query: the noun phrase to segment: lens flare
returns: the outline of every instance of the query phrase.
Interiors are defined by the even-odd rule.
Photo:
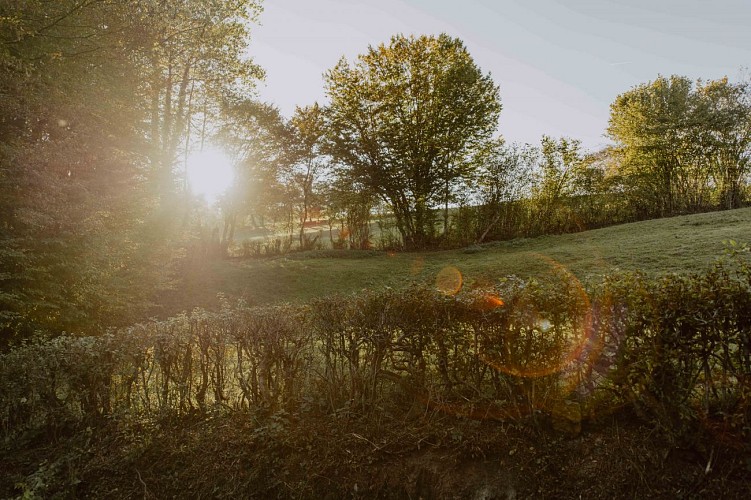
[[[456,268],[449,265],[441,270],[436,277],[435,284],[438,290],[446,295],[456,295],[461,290],[463,283],[462,273]]]
[[[544,255],[532,254],[536,258],[542,260],[570,291],[570,300],[575,300],[580,305],[574,309],[579,312],[557,324],[543,311],[539,311],[534,297],[521,296],[520,300],[513,309],[525,312],[509,324],[510,328],[504,332],[492,349],[479,350],[478,355],[482,361],[498,371],[517,377],[528,378],[537,378],[558,373],[564,385],[573,390],[582,374],[575,368],[580,365],[591,366],[601,350],[601,344],[594,336],[592,306],[583,286],[575,275],[559,263]],[[527,350],[523,347],[529,344],[535,345]]]
[[[540,330],[541,332],[546,333],[551,329],[552,325],[552,324],[549,320],[545,318],[542,318],[537,320],[536,325]]]
[[[574,393],[582,397],[596,388],[598,381],[611,366],[622,339],[617,329],[607,328],[603,332],[598,311],[617,308],[617,303],[605,297],[594,307],[580,280],[567,268],[544,254],[530,253],[531,257],[539,260],[555,280],[552,287],[533,286],[534,280],[510,279],[508,294],[479,288],[470,291],[471,308],[483,314],[504,307],[498,314],[487,314],[488,329],[467,328],[465,345],[477,359],[496,371],[518,378],[510,382],[514,388],[523,391],[508,399],[480,402],[443,401],[429,393],[415,393],[415,398],[432,410],[473,419],[514,420],[537,411],[549,412],[557,426],[579,433],[585,410],[578,402],[568,398]],[[448,267],[441,270],[436,279],[437,288],[448,295],[456,295],[462,288],[462,276],[457,268]]]
[[[496,295],[491,294],[487,294],[483,296],[482,305],[483,310],[490,310],[505,306],[504,302],[501,298]]]

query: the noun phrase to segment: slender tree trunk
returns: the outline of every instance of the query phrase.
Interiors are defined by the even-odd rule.
[[[445,183],[445,195],[444,218],[444,230],[443,232],[446,237],[448,235],[449,213],[449,183],[448,178]]]
[[[161,158],[160,154],[161,148],[160,121],[160,101],[161,95],[160,74],[157,68],[157,61],[151,61],[154,68],[151,85],[151,149],[151,161],[152,167],[157,175],[160,170]]]
[[[474,242],[477,244],[481,244],[487,236],[490,231],[495,225],[499,220],[501,216],[501,211],[497,210],[493,218],[479,238]]]
[[[300,250],[304,249],[304,238],[305,224],[307,220],[308,214],[307,201],[304,196],[303,208],[300,219],[300,227],[299,238]]]

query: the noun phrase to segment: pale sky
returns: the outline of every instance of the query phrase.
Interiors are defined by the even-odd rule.
[[[751,0],[318,0],[265,0],[260,26],[253,29],[250,54],[267,72],[266,82],[259,84],[259,98],[277,105],[287,117],[297,106],[326,102],[322,75],[343,56],[352,61],[370,45],[387,44],[392,34],[438,34],[444,32],[463,40],[478,66],[499,85],[503,107],[499,123],[500,133],[510,142],[538,143],[543,134],[581,139],[586,148],[593,149],[608,142],[604,136],[611,102],[621,93],[638,84],[653,80],[659,75],[680,74],[694,79],[739,78],[743,68],[751,67]]]

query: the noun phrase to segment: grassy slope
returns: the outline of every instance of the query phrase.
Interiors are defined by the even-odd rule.
[[[411,416],[383,414],[375,422],[337,414],[309,420],[267,417],[262,412],[163,422],[152,427],[112,420],[112,428],[50,439],[54,429],[27,442],[0,445],[0,497],[13,497],[24,493],[15,485],[22,482],[44,497],[116,498],[163,497],[433,498],[745,498],[751,476],[751,460],[742,445],[721,440],[721,430],[697,438],[697,445],[677,444],[626,413],[588,423],[580,436],[552,434],[543,421],[541,428],[465,419],[440,412]],[[189,284],[173,299],[206,305],[217,292],[254,297],[257,302],[298,301],[335,292],[350,292],[366,287],[433,281],[439,270],[449,265],[459,268],[469,282],[490,280],[511,273],[530,276],[551,266],[540,254],[564,265],[582,278],[616,269],[639,269],[652,274],[698,270],[710,264],[723,249],[723,239],[751,240],[751,209],[622,225],[590,232],[492,244],[479,249],[396,255],[342,252],[339,258],[317,258],[311,253],[276,259],[213,262],[185,277]]]
[[[211,263],[187,278],[184,288],[170,299],[168,309],[172,311],[199,305],[211,307],[215,305],[217,292],[232,297],[244,296],[254,303],[296,302],[336,293],[350,293],[366,288],[387,286],[400,287],[414,282],[433,283],[439,271],[448,266],[456,267],[463,275],[465,284],[490,283],[501,277],[511,274],[529,276],[550,270],[552,261],[561,264],[582,279],[604,274],[614,269],[639,270],[652,274],[675,272],[688,272],[705,268],[722,253],[725,240],[751,241],[751,208],[737,210],[677,217],[627,224],[580,233],[492,243],[468,249],[434,252],[388,254],[373,252],[335,251],[301,253],[279,258],[256,260],[230,260]]]

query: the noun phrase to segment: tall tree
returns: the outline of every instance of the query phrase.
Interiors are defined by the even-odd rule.
[[[320,180],[326,166],[326,159],[322,149],[326,126],[323,109],[316,103],[314,105],[296,109],[294,114],[289,123],[290,127],[289,142],[287,146],[290,170],[288,176],[299,198],[299,244],[301,249],[307,246],[304,231],[306,222],[309,220],[311,207],[314,202],[316,185]]]
[[[278,109],[272,105],[246,99],[225,102],[223,123],[216,138],[230,153],[236,167],[234,184],[221,203],[224,225],[221,244],[225,249],[231,244],[238,219],[242,217],[249,217],[256,228],[264,227],[266,219],[278,209],[278,205],[285,203],[288,193],[283,183],[282,174],[288,163],[285,146],[289,141],[290,132]]]
[[[143,216],[144,199],[139,180],[144,165],[136,151],[145,145],[139,133],[138,87],[122,29],[126,25],[120,6],[98,2],[47,2],[25,1],[0,6],[0,136],[3,142],[0,157],[0,198],[2,202],[0,253],[0,323],[5,343],[12,337],[25,337],[35,330],[49,331],[76,330],[94,323],[123,321],[129,301],[133,312],[142,312],[146,295],[130,279],[146,270],[147,265],[132,261],[137,227],[132,221]],[[159,287],[159,277],[141,281]]]
[[[134,49],[134,57],[145,79],[142,86],[148,119],[151,163],[154,177],[164,193],[177,188],[175,173],[180,147],[189,148],[183,143],[197,133],[203,142],[206,132],[206,124],[221,108],[221,102],[229,97],[246,97],[255,80],[264,74],[245,54],[249,37],[249,27],[260,11],[260,3],[256,0],[178,0],[167,2],[156,2],[152,0],[136,0],[131,3],[131,25],[127,28],[138,35]],[[190,130],[194,116],[198,118],[197,130]]]
[[[498,88],[489,76],[481,72],[460,40],[443,34],[439,36],[406,37],[399,35],[392,38],[389,44],[371,47],[352,64],[343,59],[326,74],[326,88],[331,101],[328,115],[332,158],[343,166],[347,175],[389,204],[404,242],[409,249],[427,246],[433,231],[432,210],[451,195],[452,186],[476,168],[474,157],[481,144],[489,139],[495,130],[501,108]]]
[[[521,206],[524,200],[530,198],[533,176],[533,170],[538,161],[539,150],[530,145],[504,144],[501,139],[490,143],[480,156],[481,164],[477,185],[477,192],[480,205],[480,213],[477,242],[481,243],[491,234],[503,237],[515,236],[519,226],[528,221],[520,218]]]
[[[621,164],[635,189],[633,193],[652,208],[652,215],[668,215],[680,211],[692,211],[709,206],[711,190],[720,190],[715,197],[724,207],[731,208],[740,206],[743,179],[748,171],[751,152],[751,88],[748,83],[730,84],[726,78],[705,83],[700,80],[695,86],[687,77],[673,76],[669,78],[660,76],[657,80],[638,86],[619,96],[612,105],[608,133],[615,142],[622,156]]]
[[[577,176],[577,171],[582,167],[582,156],[580,150],[580,141],[566,138],[554,139],[544,135],[541,142],[539,167],[533,192],[533,198],[536,210],[536,222],[541,232],[558,232],[566,229],[566,214],[562,213],[564,200],[574,194],[574,180]]]
[[[677,207],[676,192],[676,178],[684,158],[683,151],[690,139],[687,123],[691,105],[692,82],[684,77],[674,76],[667,78],[660,76],[657,80],[638,86],[627,92],[618,96],[612,105],[608,131],[609,136],[619,145],[624,156],[624,167],[630,170],[630,174],[640,179],[640,186],[649,204],[657,214],[663,216],[673,214]]]
[[[718,204],[724,208],[729,209],[740,207],[743,201],[743,182],[751,167],[751,81],[743,81],[736,83],[729,82],[727,77],[697,85],[697,95],[703,126],[702,143],[710,168],[710,172],[717,190],[716,196]]]

